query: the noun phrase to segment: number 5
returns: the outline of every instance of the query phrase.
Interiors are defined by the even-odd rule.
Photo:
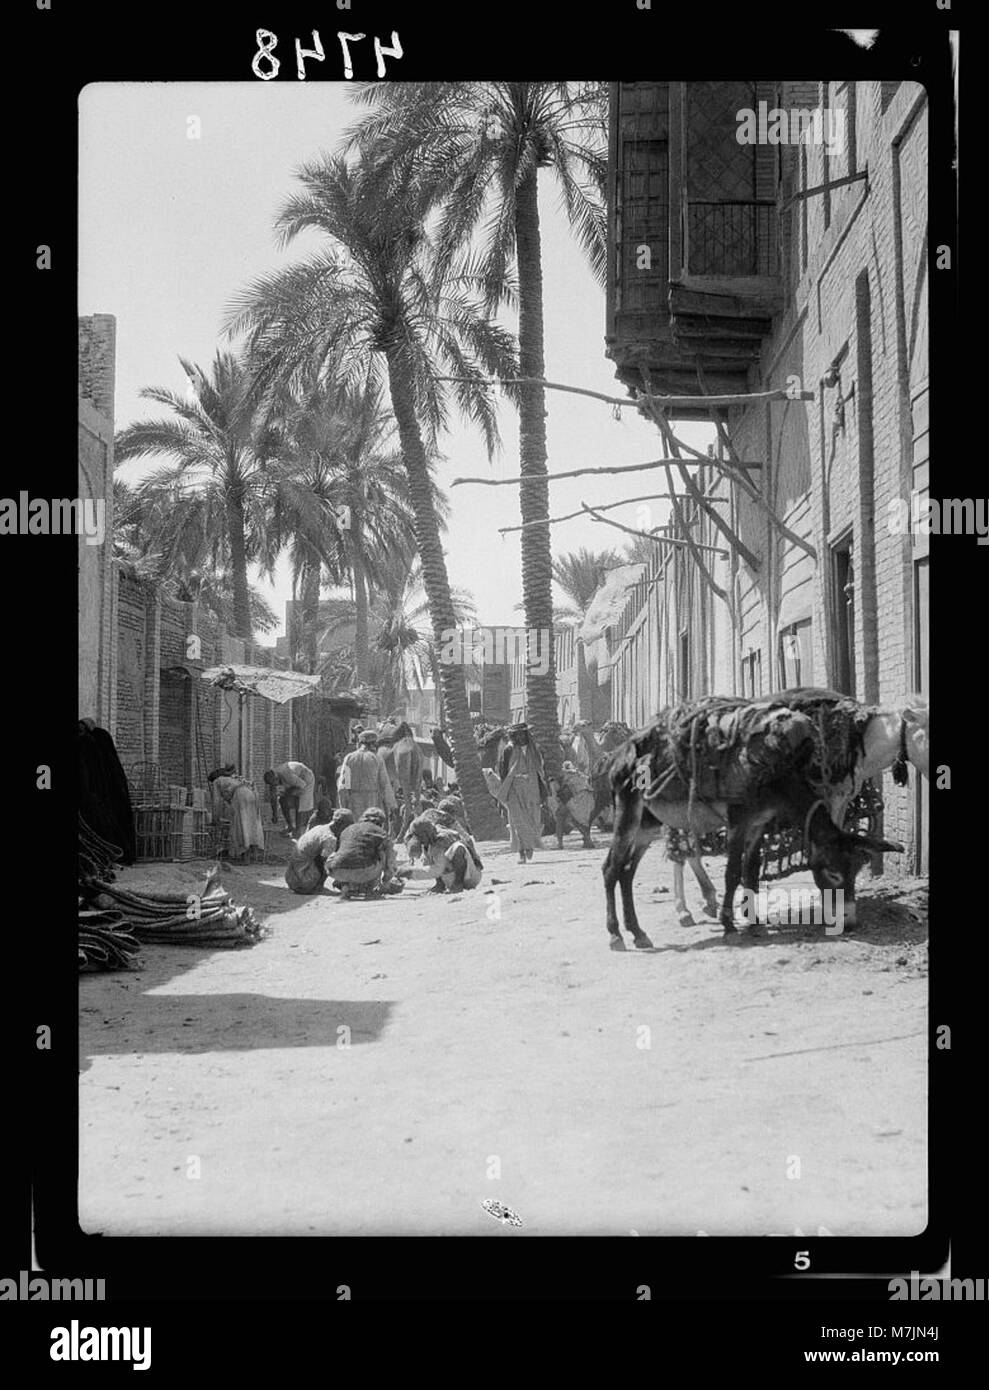
[[[810,1268],[810,1260],[808,1251],[801,1251],[796,1254],[794,1262],[794,1266],[797,1270],[804,1271]]]

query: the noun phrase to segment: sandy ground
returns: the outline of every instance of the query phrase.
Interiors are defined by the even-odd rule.
[[[290,894],[276,865],[225,869],[224,884],[265,918],[270,934],[251,950],[146,946],[136,971],[80,977],[80,1216],[84,1231],[112,1234],[479,1234],[508,1238],[556,1234],[914,1235],[926,1226],[927,927],[922,886],[859,878],[860,928],[853,936],[825,937],[823,927],[769,929],[763,938],[728,947],[689,883],[697,926],[680,928],[673,909],[670,865],[655,847],[644,859],[636,883],[641,920],[657,949],[619,954],[608,949],[600,871],[603,849],[584,851],[573,836],[562,853],[549,848],[521,867],[504,846],[482,846],[486,867],[480,890],[438,897],[418,882],[397,897],[369,903]],[[140,865],[122,873],[123,883],[194,890],[203,865]],[[481,1205],[488,1198],[514,1209],[523,1225],[499,1223]],[[708,864],[717,884],[723,859]]]

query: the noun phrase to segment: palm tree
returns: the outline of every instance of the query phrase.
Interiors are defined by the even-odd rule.
[[[264,391],[280,380],[293,384],[314,374],[345,384],[386,381],[398,433],[435,642],[443,646],[457,626],[429,468],[438,435],[449,421],[449,394],[435,381],[439,371],[464,378],[451,393],[462,411],[482,427],[490,453],[497,444],[497,423],[485,386],[488,375],[510,376],[518,369],[510,338],[482,313],[464,278],[452,272],[439,279],[433,241],[425,226],[435,202],[435,190],[411,177],[386,201],[366,162],[349,165],[343,158],[324,155],[298,170],[304,190],[288,202],[276,221],[284,245],[306,230],[317,229],[328,241],[327,249],[282,272],[253,283],[231,313],[228,332],[246,331],[258,389]],[[503,830],[485,786],[469,719],[463,664],[444,661],[440,670],[444,707],[465,802],[479,835],[501,839]]]
[[[381,565],[371,598],[369,619],[370,645],[369,681],[381,691],[381,711],[396,711],[410,692],[423,690],[431,676],[437,691],[442,687],[435,644],[428,639],[429,608],[423,585],[420,562],[412,553],[396,551]],[[354,646],[337,646],[320,667],[335,689],[352,688],[357,681]],[[466,625],[477,619],[473,598],[464,589],[450,588],[457,624]],[[355,622],[354,603],[343,600],[324,629],[328,637]],[[469,672],[473,677],[477,671],[471,665]]]
[[[438,234],[441,262],[474,248],[478,232],[482,243],[470,262],[491,309],[516,299],[508,268],[516,264],[520,376],[544,378],[541,228],[538,207],[538,172],[552,169],[568,219],[600,282],[604,281],[606,254],[604,198],[606,86],[600,83],[528,82],[362,83],[355,91],[356,99],[377,109],[351,136],[358,148],[377,151],[384,164],[392,157],[402,178],[410,158],[420,180],[437,182],[445,191]],[[520,426],[523,601],[527,626],[546,635],[550,654],[548,669],[542,676],[527,668],[527,706],[535,737],[550,771],[559,773],[560,755],[554,648],[550,527],[531,523],[549,515],[544,388],[530,385],[519,396]]]
[[[403,694],[413,689],[424,689],[426,677],[431,677],[439,690],[441,678],[436,647],[426,638],[425,629],[429,615],[428,600],[424,591],[421,565],[417,558],[398,553],[382,572],[381,583],[372,603],[372,624],[375,646],[380,658],[375,679],[382,687],[382,709],[389,710],[400,702]],[[472,596],[462,589],[450,588],[456,624],[463,627],[477,617]],[[472,666],[467,671],[474,675]]]
[[[250,379],[233,353],[217,353],[208,376],[199,366],[179,358],[190,384],[187,397],[157,386],[145,388],[140,395],[170,409],[175,417],[134,423],[117,434],[114,447],[116,461],[166,455],[176,459],[173,469],[155,476],[154,487],[174,485],[177,496],[200,495],[209,518],[223,521],[218,534],[225,537],[233,587],[233,622],[235,634],[249,641],[253,635],[247,565],[254,535],[263,530],[260,500],[265,478],[266,445],[250,395]]]
[[[316,670],[319,596],[323,574],[330,585],[338,585],[349,575],[353,587],[355,616],[356,682],[363,685],[369,680],[368,585],[378,583],[380,564],[398,550],[409,548],[414,522],[408,499],[408,482],[400,454],[390,444],[395,422],[383,408],[380,387],[372,381],[356,388],[324,383],[301,398],[282,402],[277,413],[282,440],[271,475],[272,513],[266,569],[270,572],[286,544],[291,556],[294,588],[302,594],[301,619],[310,670]]]
[[[216,516],[216,494],[190,492],[172,467],[155,471],[135,486],[118,477],[114,479],[114,553],[138,577],[173,594],[178,600],[198,603],[229,630],[234,631],[233,588],[223,516]],[[278,626],[278,617],[256,586],[248,584],[252,630],[268,633]]]
[[[623,563],[622,557],[613,549],[597,552],[582,548],[554,560],[552,566],[553,579],[571,601],[572,607],[564,611],[569,618],[583,619],[591,601],[603,582],[608,570]]]

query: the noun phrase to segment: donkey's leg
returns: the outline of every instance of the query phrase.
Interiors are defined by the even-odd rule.
[[[729,811],[727,841],[727,858],[725,876],[725,897],[721,908],[720,919],[725,936],[733,934],[737,931],[734,922],[734,896],[741,880],[745,824]]]
[[[621,936],[615,901],[615,889],[618,878],[617,873],[614,868],[614,845],[608,851],[602,868],[606,897],[606,921],[607,929],[611,937],[610,946],[611,950],[625,951],[625,945]]]
[[[718,918],[718,901],[716,889],[705,869],[700,854],[692,857],[688,861],[703,895],[706,915],[714,918]]]
[[[642,797],[629,785],[621,798],[611,845],[602,868],[605,883],[607,914],[607,928],[611,937],[610,946],[613,950],[626,950],[619,927],[615,905],[614,891],[622,873],[634,853],[642,815]],[[625,889],[623,885],[623,907],[626,929],[630,929]],[[634,922],[634,906],[631,916]]]
[[[750,936],[763,936],[762,924],[758,915],[758,898],[759,880],[762,858],[762,825],[749,828],[745,837],[743,855],[742,882],[748,900],[747,909]]]
[[[653,945],[652,941],[639,925],[635,911],[633,895],[633,881],[638,866],[648,846],[649,839],[637,843],[630,858],[619,875],[619,881],[622,897],[624,924],[627,931],[632,935],[635,947],[639,949],[651,949]]]
[[[683,861],[678,858],[673,860],[673,887],[675,908],[677,912],[679,925],[683,927],[694,926],[694,920],[687,906],[685,896],[685,878]]]

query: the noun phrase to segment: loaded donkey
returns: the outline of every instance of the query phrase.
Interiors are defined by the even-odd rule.
[[[809,867],[820,890],[843,890],[845,925],[855,925],[854,883],[857,871],[874,851],[902,852],[902,846],[868,834],[850,834],[839,827],[845,812],[865,780],[892,766],[896,781],[906,782],[908,761],[928,776],[928,711],[921,700],[903,701],[895,709],[868,708],[837,692],[802,687],[752,701],[734,697],[708,697],[666,709],[613,755],[609,774],[615,813],[614,837],[603,867],[611,949],[624,950],[615,907],[615,885],[621,889],[625,927],[638,949],[652,946],[637,922],[632,889],[636,869],[650,842],[668,826],[702,836],[727,825],[728,856],[721,921],[726,937],[735,932],[733,904],[738,885],[757,891],[763,829],[772,821],[801,828]]]

